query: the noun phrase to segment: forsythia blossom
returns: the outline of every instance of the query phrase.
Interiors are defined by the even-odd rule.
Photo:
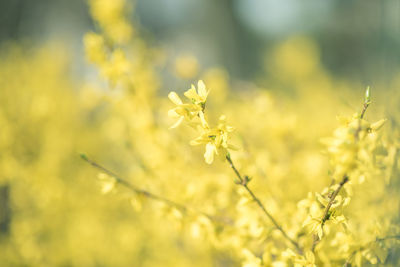
[[[353,180],[363,183],[365,179],[365,170],[374,166],[374,151],[377,146],[378,140],[376,132],[385,124],[385,118],[374,123],[370,123],[363,118],[366,109],[370,103],[369,89],[367,89],[363,110],[361,114],[355,114],[351,117],[347,118],[340,118],[341,126],[334,131],[333,137],[322,140],[327,146],[327,150],[331,158],[331,162],[333,166],[333,182],[337,179],[341,183],[334,183],[330,186],[326,188],[320,193],[316,193],[314,199],[309,195],[308,199],[300,201],[298,206],[304,208],[308,211],[308,215],[303,223],[303,227],[309,228],[314,235],[314,242],[311,249],[314,249],[324,234],[324,228],[325,222],[330,221],[348,228],[348,222],[346,218],[343,214],[343,208],[349,204],[352,193],[351,185]],[[343,186],[344,190],[340,190]]]
[[[116,180],[112,177],[103,173],[99,173],[98,178],[100,180],[101,184],[101,190],[103,194],[106,194],[110,192],[115,188],[116,184]]]
[[[287,250],[283,252],[284,257],[292,259],[292,260],[294,263],[294,267],[314,267],[318,266],[315,264],[315,257],[314,253],[310,251],[306,251],[305,254],[306,255],[299,255],[290,249],[287,249]]]
[[[206,144],[206,150],[204,155],[206,163],[211,164],[214,159],[214,154],[219,155],[223,160],[228,153],[228,149],[234,149],[236,148],[228,143],[228,134],[234,130],[234,128],[230,126],[226,125],[226,119],[225,115],[221,115],[219,119],[219,125],[215,128],[201,128],[202,133],[199,137],[191,141],[190,144],[194,146],[197,145]]]
[[[205,84],[200,79],[197,89],[193,86],[183,94],[189,99],[191,103],[184,103],[175,92],[170,92],[168,98],[177,106],[168,112],[168,116],[179,119],[169,128],[175,128],[181,124],[185,119],[188,123],[188,124],[196,128],[201,132],[200,136],[190,142],[191,145],[197,145],[206,144],[206,150],[204,155],[205,161],[210,165],[214,159],[214,155],[219,155],[222,159],[225,158],[228,153],[228,149],[235,149],[233,145],[228,144],[229,135],[234,129],[234,128],[226,124],[226,115],[220,115],[218,126],[211,129],[206,119],[204,113],[207,97],[209,92],[206,88]]]
[[[169,98],[177,107],[173,109],[169,110],[168,115],[174,118],[178,118],[178,121],[173,125],[169,128],[175,128],[179,126],[185,118],[190,123],[194,118],[199,117],[201,121],[203,127],[208,127],[207,123],[204,117],[204,110],[208,93],[204,84],[203,81],[198,81],[198,88],[197,92],[193,84],[190,89],[183,94],[192,102],[188,104],[184,104],[176,92],[170,92],[168,96]]]
[[[348,118],[339,117],[340,127],[336,129],[332,137],[323,139],[323,143],[327,145],[327,150],[331,157],[331,162],[334,167],[334,177],[339,178],[346,174],[349,175],[355,170],[360,163],[372,154],[371,151],[374,147],[376,136],[374,133],[382,127],[386,120],[384,119],[378,121],[372,124],[365,120],[360,118],[358,114],[354,114],[352,117]]]
[[[107,55],[106,54],[106,47],[104,37],[98,34],[91,32],[89,32],[84,36],[85,52],[87,58],[89,62],[96,64],[103,64],[106,60]]]
[[[319,60],[319,52],[313,41],[303,37],[289,40],[270,54],[265,70],[273,70],[274,83],[235,82],[242,90],[228,91],[233,78],[223,69],[200,69],[196,59],[187,57],[176,64],[175,74],[187,80],[201,75],[205,82],[195,82],[185,94],[170,93],[168,101],[159,90],[169,84],[157,70],[173,67],[165,56],[171,51],[149,45],[135,29],[136,16],[127,14],[137,1],[117,0],[87,0],[95,28],[84,37],[86,58],[94,65],[105,81],[88,79],[82,84],[68,74],[72,66],[65,48],[58,42],[31,49],[17,42],[0,48],[0,262],[0,266],[30,265],[35,266],[130,266],[134,261],[144,266],[185,266],[200,267],[213,265],[250,267],[381,266],[400,266],[400,120],[398,76],[386,84],[392,87],[380,91],[389,121],[384,134],[376,133],[385,123],[384,119],[371,124],[363,117],[371,97],[368,89],[361,114],[342,119],[340,126],[327,142],[332,175],[327,176],[326,163],[314,141],[333,124],[330,113],[346,107],[339,94],[354,95],[347,91],[354,83],[330,76]],[[187,153],[188,145],[177,141],[167,130],[160,112],[166,115],[165,102],[170,105],[171,125],[187,124],[194,133],[186,143],[199,146],[201,154]],[[242,142],[247,151],[230,158],[232,129],[229,124],[233,118],[235,127],[246,130]],[[76,149],[85,150],[99,160],[99,164],[80,154],[85,163],[77,162]],[[221,157],[230,166],[216,166],[211,170],[202,155],[208,164]],[[91,176],[98,172],[98,191],[91,188]],[[206,110],[214,105],[228,116],[217,113],[212,116]],[[293,89],[294,95],[278,93],[288,85]],[[107,87],[116,85],[115,91],[108,92]],[[117,169],[108,171],[101,163]],[[380,107],[376,107],[374,116],[379,116]],[[267,85],[271,88],[260,88],[255,84]],[[97,196],[100,189],[107,197]],[[212,106],[208,88],[212,88]],[[130,213],[128,203],[136,211]]]
[[[93,17],[104,31],[109,39],[113,42],[118,43],[123,43],[127,42],[132,34],[133,30],[128,21],[125,14],[127,7],[125,0],[90,0],[90,10]]]
[[[134,72],[131,62],[130,53],[125,53],[126,46],[131,40],[133,29],[127,17],[126,11],[129,9],[125,0],[89,0],[90,13],[99,27],[100,33],[89,32],[84,37],[85,52],[88,62],[95,64],[99,68],[102,75],[109,82],[112,87],[114,87],[121,82],[129,80],[129,74]]]
[[[193,84],[192,84],[190,89],[183,94],[193,102],[191,103],[197,104],[195,105],[200,105],[204,111],[206,101],[209,91],[207,91],[204,83],[201,79],[199,82],[198,80],[198,88],[197,92],[196,89]]]

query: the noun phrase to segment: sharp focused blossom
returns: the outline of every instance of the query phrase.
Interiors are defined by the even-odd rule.
[[[187,121],[189,125],[193,126],[200,132],[200,136],[190,142],[191,145],[205,145],[205,151],[204,156],[206,163],[211,164],[213,161],[216,154],[223,159],[228,155],[228,149],[235,149],[233,145],[228,144],[229,134],[235,129],[231,126],[227,125],[225,115],[221,115],[218,122],[217,127],[210,128],[204,113],[207,97],[209,92],[206,88],[204,82],[200,80],[198,82],[197,91],[194,85],[183,94],[191,101],[188,104],[183,102],[176,92],[170,92],[168,98],[177,106],[168,112],[168,116],[179,119],[169,128],[174,128],[180,125],[183,121]]]
[[[209,128],[203,129],[202,133],[199,137],[195,139],[190,142],[191,145],[197,145],[206,144],[206,150],[204,156],[205,160],[208,164],[212,163],[214,159],[214,155],[219,155],[223,160],[228,153],[228,149],[237,149],[228,143],[229,133],[233,131],[234,128],[226,124],[226,119],[225,115],[222,115],[219,120],[219,123],[217,127],[212,129],[207,129]]]
[[[187,97],[187,98],[191,100],[192,103],[202,106],[202,109],[204,109],[206,101],[209,91],[206,90],[206,87],[203,81],[201,79],[198,83],[197,91],[193,84],[192,84],[190,89],[183,94]]]
[[[208,124],[205,118],[204,111],[207,97],[209,91],[207,91],[204,83],[200,80],[198,83],[198,88],[197,92],[193,84],[192,84],[190,89],[183,94],[190,100],[190,103],[183,103],[183,102],[176,92],[170,92],[168,96],[169,98],[177,107],[169,110],[168,115],[173,118],[178,118],[177,122],[169,128],[175,128],[181,124],[185,119],[193,126],[195,126],[195,122],[193,125],[193,120],[196,118],[200,119],[201,127],[208,128]]]
[[[184,120],[191,121],[202,113],[201,108],[200,106],[193,104],[184,104],[178,95],[174,92],[170,92],[168,96],[171,101],[176,105],[176,107],[168,111],[168,115],[173,118],[178,118],[177,122],[170,127],[171,128],[175,128],[179,126]]]

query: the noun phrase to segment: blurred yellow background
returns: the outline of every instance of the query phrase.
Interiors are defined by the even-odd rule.
[[[389,119],[382,132],[383,140],[379,147],[383,165],[375,168],[368,181],[358,187],[346,215],[352,216],[349,225],[357,241],[336,245],[341,239],[337,235],[318,258],[319,266],[342,266],[345,258],[337,257],[338,249],[347,257],[382,234],[399,232],[399,152],[400,20],[400,3],[396,1],[364,1],[228,0],[219,1],[171,0],[124,0],[54,1],[0,0],[0,219],[0,266],[294,266],[273,264],[285,246],[276,231],[255,207],[243,205],[243,194],[233,182],[233,174],[225,162],[216,161],[210,166],[203,161],[204,148],[188,145],[195,135],[191,127],[167,130],[175,122],[166,115],[172,106],[167,97],[169,90],[181,94],[202,79],[210,90],[207,108],[209,120],[216,123],[220,114],[225,114],[229,124],[237,128],[231,140],[240,150],[231,152],[238,168],[253,178],[251,184],[262,201],[291,234],[301,232],[303,216],[297,213],[297,203],[308,196],[308,192],[319,192],[330,183],[330,162],[319,139],[330,135],[337,126],[336,115],[350,115],[361,110],[366,86],[371,86],[373,102],[367,112],[367,120]],[[228,225],[213,223],[198,214],[185,214],[180,210],[131,191],[123,186],[107,182],[109,178],[79,158],[84,153],[136,186],[208,214],[229,218]],[[375,251],[364,253],[360,265],[399,266],[400,255],[398,243],[388,246],[386,258]]]

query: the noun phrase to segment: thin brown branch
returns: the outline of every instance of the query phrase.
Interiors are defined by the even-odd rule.
[[[252,198],[257,204],[259,207],[277,229],[280,231],[284,238],[288,240],[297,250],[300,254],[303,254],[303,251],[298,243],[288,235],[284,229],[280,225],[272,215],[265,207],[260,200],[249,187],[248,183],[250,180],[248,176],[246,176],[242,177],[242,176],[235,166],[230,156],[228,155],[227,154],[226,158],[230,166],[236,175],[238,179],[235,183],[245,188]]]
[[[339,186],[333,193],[330,198],[330,200],[324,211],[322,218],[322,226],[329,218],[329,211],[334,202],[336,197],[344,185],[345,184],[349,181],[349,177],[346,175],[345,174],[342,180],[339,184]]]
[[[321,225],[322,229],[325,223],[330,217],[330,209],[333,204],[335,200],[335,199],[345,184],[349,181],[349,177],[346,175],[344,175],[344,176],[340,183],[338,187],[331,195],[328,203],[324,210],[323,214],[321,218]],[[314,234],[314,237],[312,246],[311,251],[314,251],[316,247],[320,240],[321,239],[317,236],[319,235]]]
[[[364,102],[362,111],[361,112],[360,117],[362,120],[364,116],[366,111],[370,104],[370,102]]]
[[[331,194],[330,199],[327,206],[325,208],[323,215],[321,219],[321,227],[323,228],[325,222],[329,219],[330,215],[329,211],[331,207],[334,202],[336,197],[340,191],[343,186],[349,181],[349,178],[346,173],[343,177],[342,181],[339,183],[339,187]],[[362,110],[360,115],[360,119],[363,119],[365,115],[366,111],[371,103],[370,100],[369,91],[368,93],[368,97],[366,97],[364,101]],[[311,251],[314,251],[316,246],[320,241],[320,237],[319,239],[318,235],[314,234],[313,237],[313,241],[311,249]],[[359,120],[359,125],[354,134],[355,140],[355,142],[357,142],[359,138],[359,134],[361,130],[361,123]]]
[[[370,102],[364,102],[363,109],[362,108],[360,118],[363,119],[366,111],[367,111],[367,110],[369,106]]]
[[[162,202],[172,207],[174,207],[180,210],[184,213],[188,213],[190,211],[200,214],[215,222],[216,221],[221,222],[226,224],[230,224],[226,218],[221,218],[213,216],[201,211],[199,211],[193,208],[190,208],[182,204],[176,202],[143,189],[137,187],[121,177],[115,173],[96,162],[90,159],[85,155],[81,153],[81,158],[95,168],[101,171],[114,178],[117,183],[125,187],[131,191],[137,194],[142,195],[150,199],[157,201]]]

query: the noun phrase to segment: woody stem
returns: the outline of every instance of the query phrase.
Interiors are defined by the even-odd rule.
[[[249,193],[252,198],[257,204],[262,211],[268,218],[276,228],[280,231],[284,238],[288,240],[297,250],[300,254],[303,254],[303,251],[300,246],[295,240],[291,238],[277,221],[272,215],[266,208],[252,190],[249,188],[248,183],[250,180],[248,176],[246,176],[242,177],[242,176],[235,166],[230,156],[228,155],[227,154],[226,158],[230,166],[236,175],[238,179],[236,183],[244,188]]]

